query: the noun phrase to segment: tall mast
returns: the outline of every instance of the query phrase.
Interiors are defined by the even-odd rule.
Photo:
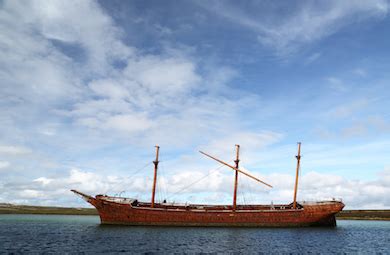
[[[296,157],[297,159],[296,176],[295,180],[294,195],[293,205],[293,209],[296,209],[296,201],[298,185],[298,180],[300,164],[300,160],[301,156],[300,155],[301,144],[302,143],[298,142],[298,153]]]
[[[152,209],[154,207],[155,193],[156,188],[157,172],[158,166],[159,160],[158,162],[159,156],[159,148],[160,148],[157,144],[156,147],[156,158],[154,162],[153,160],[154,166],[154,174],[153,187],[152,194],[151,205]]]
[[[233,203],[233,209],[235,212],[236,208],[237,193],[238,179],[238,172],[236,169],[235,174],[234,190]],[[236,155],[235,166],[238,170],[239,167],[239,153],[240,145],[236,145]]]

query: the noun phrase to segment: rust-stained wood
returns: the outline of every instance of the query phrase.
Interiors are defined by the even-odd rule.
[[[274,188],[271,185],[251,175],[231,165],[210,155],[201,151],[199,151],[199,152],[208,157],[215,160],[220,163],[229,167],[236,171],[237,171],[255,180],[271,188]]]
[[[308,204],[304,204],[302,208],[293,210],[291,205],[275,205],[276,209],[264,205],[238,206],[234,213],[228,209],[218,208],[222,206],[216,206],[216,208],[210,208],[206,205],[192,205],[191,207],[178,205],[165,208],[164,204],[155,204],[155,208],[152,208],[146,204],[133,205],[109,201],[105,200],[105,196],[98,196],[87,200],[98,210],[102,225],[103,224],[138,225],[167,226],[197,226],[230,227],[293,227],[316,226],[336,226],[335,214],[342,210],[344,203],[337,201],[331,201]]]

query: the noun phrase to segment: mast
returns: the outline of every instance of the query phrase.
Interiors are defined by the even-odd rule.
[[[300,157],[301,142],[298,142],[298,153],[296,157],[297,159],[296,176],[295,180],[294,195],[293,205],[293,209],[296,209],[296,201],[298,185],[298,179],[299,173],[300,161],[301,155]]]
[[[233,211],[237,210],[236,209],[237,192],[238,180],[238,172],[236,169],[235,174],[234,190],[233,203]],[[235,166],[238,170],[239,167],[239,155],[240,145],[236,145],[236,155]]]
[[[159,160],[158,162],[159,156],[159,148],[160,148],[157,144],[156,147],[156,158],[154,162],[153,160],[154,166],[154,174],[153,187],[152,194],[151,205],[152,209],[154,207],[155,193],[156,188],[157,172],[158,166]]]

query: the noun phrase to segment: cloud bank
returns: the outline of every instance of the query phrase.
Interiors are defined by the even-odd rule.
[[[69,188],[74,188],[90,194],[103,194],[127,196],[149,201],[151,196],[152,179],[141,176],[126,177],[111,175],[103,175],[77,169],[71,169],[66,176],[54,178],[39,177],[28,183],[6,183],[1,189],[1,200],[19,204],[60,205],[85,206],[84,201],[76,198],[70,193]],[[298,201],[310,201],[342,199],[349,209],[377,209],[390,207],[390,200],[388,196],[390,189],[390,170],[386,169],[381,172],[376,180],[370,181],[349,180],[333,174],[323,174],[312,171],[301,176],[298,197]],[[234,173],[227,169],[218,168],[207,171],[183,171],[172,176],[165,175],[159,178],[156,197],[158,201],[165,200],[186,203],[195,203],[230,204],[232,199]],[[275,187],[270,189],[252,181],[241,175],[239,179],[238,200],[240,204],[261,203],[288,203],[292,202],[293,189],[295,177],[289,174],[276,174],[264,175],[260,177]]]

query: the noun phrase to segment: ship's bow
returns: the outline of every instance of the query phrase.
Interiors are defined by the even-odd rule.
[[[72,189],[71,191],[82,198],[83,199],[87,202],[91,204],[96,208],[97,202],[96,198],[93,197],[84,193]]]

